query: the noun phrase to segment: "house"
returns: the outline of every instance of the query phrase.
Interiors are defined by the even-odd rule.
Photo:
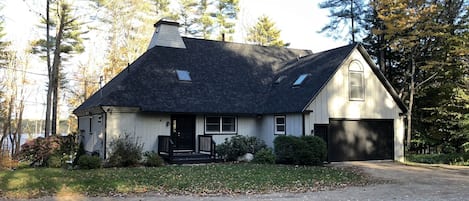
[[[280,47],[270,47],[181,37],[178,32],[178,23],[162,20],[155,24],[156,30],[147,51],[75,110],[78,120],[80,135],[88,152],[97,152],[105,159],[110,152],[110,142],[127,133],[142,142],[144,151],[157,151],[161,154],[213,152],[213,146],[234,135],[257,136],[271,146],[275,137],[281,135],[315,135],[323,137],[328,143],[328,161],[371,160],[403,160],[403,144],[404,128],[403,117],[407,110],[390,84],[372,61],[364,48],[359,44],[353,44],[317,53]]]

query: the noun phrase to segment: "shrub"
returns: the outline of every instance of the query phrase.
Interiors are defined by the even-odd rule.
[[[322,164],[327,158],[327,146],[325,141],[321,138],[317,136],[304,136],[300,138],[304,141],[305,141],[312,150],[313,154],[312,153],[311,164],[314,165],[322,165]]]
[[[241,135],[238,135],[234,136],[229,139],[225,139],[225,142],[219,145],[217,145],[217,149],[216,152],[226,160],[229,161],[233,161],[237,160],[237,158],[246,154],[246,153],[250,153],[254,154],[258,152],[260,150],[267,147],[265,143],[261,140],[255,137],[248,137]]]
[[[163,160],[157,153],[153,152],[145,152],[144,156],[145,158],[145,166],[150,167],[158,167],[163,166],[164,162]]]
[[[32,162],[32,164],[40,166],[44,166],[48,165],[49,158],[53,155],[61,155],[64,153],[72,151],[69,146],[71,146],[70,141],[71,137],[63,137],[53,135],[55,136],[50,136],[46,138],[37,138],[33,140],[28,141],[21,146],[21,150],[18,155],[20,160],[27,160]],[[51,160],[56,160],[55,158]]]
[[[253,163],[264,164],[274,164],[276,159],[274,153],[273,155],[272,149],[268,148],[264,148],[260,150],[254,155]]]
[[[8,150],[0,150],[0,170],[5,169],[16,169],[18,167],[19,163],[18,161],[11,158],[8,152]]]
[[[453,153],[451,154],[412,154],[406,155],[406,160],[409,161],[420,163],[435,164],[441,164],[462,165],[469,165],[469,153]]]
[[[462,145],[461,146],[463,152],[468,153],[469,153],[469,142],[467,142]]]
[[[135,166],[139,163],[142,158],[142,151],[143,145],[139,143],[127,134],[124,135],[124,136],[117,139],[110,143],[110,146],[112,151],[109,158],[108,165],[112,167],[124,167]]]
[[[274,147],[276,159],[277,163],[285,164],[308,165],[322,165],[322,163],[326,158],[327,154],[325,142],[318,137],[307,136],[307,137],[283,136],[278,136],[274,141]]]
[[[73,165],[78,165],[79,158],[84,155],[86,155],[86,152],[84,147],[84,143],[82,142],[80,142],[77,149],[76,154],[76,156],[73,161]]]
[[[58,168],[62,167],[62,159],[60,155],[54,154],[56,155],[53,155],[49,156],[48,160],[47,161],[47,167],[54,168]]]
[[[78,165],[80,169],[96,169],[101,167],[101,158],[98,156],[93,156],[85,154],[78,157],[80,159],[77,161],[77,165]]]
[[[276,157],[276,161],[277,163],[286,164],[293,164],[295,159],[295,150],[299,143],[299,138],[292,136],[285,136],[281,135],[283,136],[277,136],[274,140],[274,152]]]

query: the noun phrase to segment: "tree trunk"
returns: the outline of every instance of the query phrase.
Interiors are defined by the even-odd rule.
[[[414,98],[415,90],[415,76],[416,66],[415,61],[413,55],[413,53],[410,54],[412,54],[411,59],[411,73],[409,91],[409,99],[407,117],[407,134],[406,145],[406,149],[409,150],[411,149],[411,145],[412,123],[412,111]]]
[[[351,18],[351,31],[352,39],[352,43],[355,43],[355,39],[354,24],[354,17],[353,6],[353,2],[355,1],[351,0],[350,10]]]
[[[60,52],[61,54],[61,50],[60,48],[64,30],[65,20],[65,16],[64,9],[62,8],[58,8],[60,9],[59,16],[60,21],[59,26],[57,30],[57,33],[55,43],[54,57],[52,66],[53,72],[53,97],[52,104],[53,102],[52,109],[52,118],[51,127],[52,125],[51,131],[52,135],[56,135],[57,133],[56,127],[57,123],[58,95],[58,87],[59,73],[59,69],[61,57]]]
[[[45,131],[44,135],[45,137],[49,136],[50,132],[51,121],[50,116],[51,118],[51,105],[52,93],[53,85],[52,87],[53,80],[53,76],[52,78],[53,73],[51,68],[50,55],[50,27],[49,6],[49,0],[46,0],[46,39],[46,48],[47,62],[48,76],[49,80],[48,81],[48,85],[46,105],[46,110],[45,127]]]

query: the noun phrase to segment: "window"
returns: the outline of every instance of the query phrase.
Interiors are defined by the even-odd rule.
[[[229,133],[231,134],[236,133],[236,118],[233,116],[207,116],[205,119],[205,129],[206,133]]]
[[[188,71],[184,70],[176,70],[177,75],[178,79],[178,80],[183,81],[191,81],[190,73]]]
[[[349,96],[350,100],[364,100],[364,77],[363,66],[357,61],[352,61],[350,65],[349,66]]]
[[[286,75],[281,75],[283,76],[279,76],[275,81],[274,84],[281,84],[279,83],[287,77]]]
[[[275,134],[278,135],[282,135],[286,134],[286,125],[285,116],[275,116],[274,119]]]
[[[309,75],[310,74],[303,74],[299,76],[293,84],[293,86],[297,86],[301,85],[304,81]]]

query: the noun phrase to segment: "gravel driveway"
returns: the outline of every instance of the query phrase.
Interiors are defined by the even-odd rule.
[[[331,164],[334,166],[358,166],[365,172],[372,176],[390,181],[389,183],[383,184],[378,184],[361,187],[349,187],[342,189],[330,191],[313,192],[296,194],[282,193],[248,196],[222,197],[204,197],[182,196],[163,196],[155,194],[146,194],[140,197],[121,197],[89,198],[78,196],[68,195],[42,198],[37,200],[53,200],[62,201],[69,200],[104,201],[119,201],[123,200],[140,201],[160,200],[163,201],[194,201],[199,200],[214,201],[218,200],[229,201],[252,200],[280,200],[278,201],[323,200],[410,200],[469,200],[469,167],[433,166],[409,166],[391,162],[348,162]]]

